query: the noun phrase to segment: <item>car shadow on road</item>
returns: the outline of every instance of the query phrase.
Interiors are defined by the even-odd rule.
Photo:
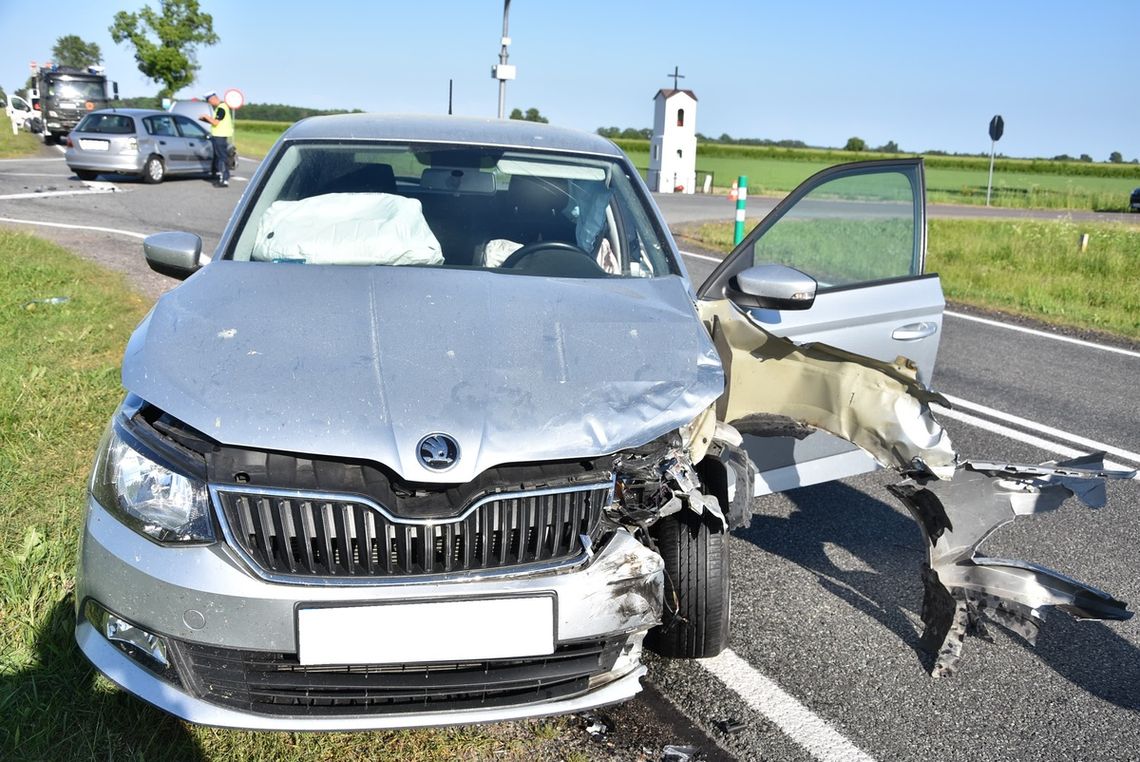
[[[923,650],[910,611],[919,612],[922,598],[920,571],[925,558],[922,535],[914,522],[888,504],[837,481],[785,492],[796,508],[786,517],[756,514],[749,528],[735,531],[734,535],[770,553],[785,558],[815,574],[821,587],[883,625],[914,651],[922,666],[929,670],[934,658]],[[1125,709],[1140,710],[1140,650],[1102,622],[1075,621],[1061,611],[1048,611],[1035,648],[1017,637],[1011,639],[1022,644],[1056,672],[1085,691]],[[966,648],[978,648],[980,642],[970,642]]]
[[[172,716],[159,711],[119,689],[109,689],[104,681],[96,680],[96,672],[79,650],[74,640],[75,615],[71,596],[55,605],[40,622],[35,641],[34,666],[0,673],[0,758],[56,760],[93,759],[134,759],[205,760],[206,755],[184,724]]]

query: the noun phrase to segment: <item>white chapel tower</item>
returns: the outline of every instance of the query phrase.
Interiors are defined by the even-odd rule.
[[[692,90],[672,88],[660,89],[654,97],[655,109],[653,133],[651,138],[648,183],[651,191],[694,193],[696,181],[696,111],[697,99]],[[676,69],[672,77],[681,78]]]

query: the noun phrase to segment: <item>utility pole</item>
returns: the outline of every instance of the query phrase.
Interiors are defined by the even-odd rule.
[[[503,119],[505,115],[505,103],[506,81],[516,79],[516,67],[508,65],[510,40],[508,28],[510,0],[504,0],[503,23],[499,64],[492,67],[491,77],[499,81],[498,107],[498,118]]]

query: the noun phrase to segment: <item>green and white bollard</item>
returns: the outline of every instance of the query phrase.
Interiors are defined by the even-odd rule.
[[[747,176],[739,176],[738,181],[735,222],[734,235],[734,246],[740,244],[745,235],[745,223],[747,192]]]

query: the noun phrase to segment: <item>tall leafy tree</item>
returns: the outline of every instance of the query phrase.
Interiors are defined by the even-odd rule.
[[[115,43],[127,42],[134,47],[138,68],[146,77],[162,85],[158,97],[171,97],[178,90],[194,82],[199,66],[195,55],[198,45],[213,45],[220,39],[213,29],[212,16],[201,11],[197,0],[160,0],[158,12],[146,5],[137,13],[117,12],[109,30]]]
[[[85,41],[77,35],[66,35],[58,38],[52,49],[52,59],[55,64],[66,67],[84,68],[102,63],[103,58],[98,44]]]

